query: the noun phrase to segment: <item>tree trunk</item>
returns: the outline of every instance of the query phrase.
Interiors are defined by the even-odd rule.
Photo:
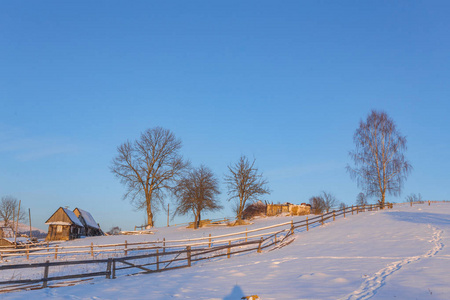
[[[198,218],[199,220],[198,214],[195,214],[194,229],[197,229],[198,227]]]
[[[240,204],[238,210],[237,218],[240,222],[242,219],[242,215],[244,203],[243,204],[243,200],[244,199],[240,198]]]
[[[154,226],[153,215],[151,208],[151,205],[147,205],[147,216],[148,222],[147,226],[153,227]]]
[[[154,225],[153,215],[152,210],[151,204],[152,196],[152,192],[151,190],[148,192],[146,192],[146,203],[147,217],[148,221],[147,223],[147,227],[151,227],[151,229]]]
[[[385,205],[385,194],[383,191],[381,199],[381,209],[384,209]]]
[[[199,210],[198,215],[197,228],[201,227],[200,226],[201,218],[201,213]]]

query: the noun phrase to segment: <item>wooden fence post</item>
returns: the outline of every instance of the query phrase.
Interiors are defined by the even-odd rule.
[[[227,258],[230,258],[231,245],[231,241],[229,241],[229,247],[227,249]]]
[[[275,245],[277,242],[277,234],[275,232],[275,237],[274,235],[275,241]]]
[[[163,253],[165,253],[165,238],[163,238]]]
[[[29,258],[29,246],[30,245],[26,244],[26,253],[27,261]]]
[[[344,205],[343,213],[344,219],[346,216],[345,217],[346,209]]]
[[[335,221],[335,211],[333,209],[333,221]]]
[[[115,279],[116,278],[115,274],[116,268],[116,262],[113,258],[112,260],[112,279]]]
[[[159,254],[158,256],[159,252],[157,248],[156,250],[156,262],[157,270],[159,270]]]
[[[125,240],[124,249],[124,255],[127,256],[127,251],[128,253],[127,248],[127,240]]]
[[[294,229],[293,220],[291,220],[291,234],[294,234]]]
[[[430,200],[428,200],[428,204],[430,207]]]
[[[186,247],[187,251],[187,257],[188,267],[191,267],[191,246],[188,246]]]
[[[261,246],[263,241],[263,237],[261,237],[257,251],[257,253],[261,253]]]
[[[91,244],[91,256],[94,257],[93,243],[92,241]]]
[[[412,201],[410,201],[410,205],[412,208]]]
[[[324,223],[323,218],[323,214],[322,212],[321,219],[321,223],[323,226]]]
[[[57,259],[58,247],[58,245],[55,245],[55,259]]]
[[[49,269],[49,262],[47,259],[46,264],[44,268],[44,273],[43,284],[43,288],[46,288],[47,286],[48,271]]]
[[[352,216],[353,214],[354,208],[352,204]]]
[[[246,227],[245,238],[245,242],[247,242],[247,229]]]
[[[211,248],[211,232],[209,235],[209,248]]]
[[[49,253],[50,248],[49,250],[49,241],[47,241],[47,250]]]
[[[110,258],[108,258],[107,264],[106,275],[106,279],[111,279],[111,265],[112,259]]]
[[[309,230],[308,217],[307,215],[306,217],[306,228],[308,232]]]
[[[359,212],[359,206],[357,204],[356,209],[358,215]]]

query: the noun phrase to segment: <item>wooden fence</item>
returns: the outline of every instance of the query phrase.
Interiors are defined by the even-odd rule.
[[[14,270],[23,269],[36,269],[36,272],[28,272],[31,278],[25,279],[15,279],[13,275],[9,280],[0,281],[1,292],[7,292],[19,289],[34,289],[48,287],[48,282],[59,281],[54,286],[71,285],[81,281],[80,278],[91,278],[99,276],[104,276],[109,279],[116,278],[117,273],[126,274],[151,273],[189,267],[194,263],[203,260],[209,260],[226,256],[228,258],[248,252],[255,252],[259,253],[264,249],[281,247],[289,243],[289,237],[299,230],[309,231],[312,227],[322,225],[341,216],[345,217],[349,215],[358,214],[365,211],[378,210],[380,205],[370,205],[361,207],[355,206],[322,214],[296,222],[292,221],[265,227],[211,237],[165,241],[103,245],[96,245],[98,249],[111,247],[124,246],[120,251],[125,255],[121,257],[111,257],[103,259],[94,259],[74,261],[49,261],[37,263],[6,265],[0,265],[2,277],[9,276],[4,271],[10,271],[14,274]],[[81,268],[72,268],[61,270],[60,266],[75,266],[77,265],[86,265],[91,266],[91,272],[67,274],[67,271],[79,271]],[[80,252],[68,250],[73,247],[54,247],[52,255],[58,256],[58,249],[65,249],[59,253],[71,254]],[[136,251],[145,249],[151,252],[135,255],[127,255],[131,251]],[[89,253],[94,256],[94,245],[90,244],[83,253]],[[276,231],[260,233],[259,232],[274,228],[278,228]],[[26,249],[26,255],[33,255],[30,249]],[[49,274],[52,269],[56,270],[53,275]],[[8,253],[3,255],[21,255]],[[50,251],[50,246],[44,249]],[[104,251],[119,251],[105,249]],[[393,208],[389,204],[387,208]]]

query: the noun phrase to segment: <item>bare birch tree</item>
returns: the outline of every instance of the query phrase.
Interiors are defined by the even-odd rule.
[[[8,227],[8,226],[14,229],[15,230],[13,223],[18,221],[16,220],[23,221],[27,218],[22,208],[22,212],[18,212],[19,201],[14,197],[10,196],[4,196],[1,198],[0,207],[0,218],[1,218],[3,222],[3,226]],[[17,214],[19,214],[18,218]]]
[[[185,215],[191,213],[194,215],[194,229],[197,229],[200,225],[202,211],[211,211],[218,210],[222,208],[217,197],[220,194],[218,181],[210,169],[204,166],[200,166],[200,167],[191,171],[178,181],[177,185],[174,189],[174,194],[177,199],[177,207],[174,215]]]
[[[227,184],[229,199],[227,200],[237,199],[236,209],[237,219],[242,221],[242,214],[247,204],[260,200],[259,197],[265,194],[270,194],[270,191],[267,186],[268,182],[263,177],[262,173],[258,173],[258,169],[254,165],[256,161],[250,162],[246,156],[241,156],[238,162],[234,165],[229,165],[228,167],[230,175],[225,175],[225,183]]]
[[[411,165],[405,158],[404,153],[407,149],[406,142],[406,137],[401,135],[392,119],[386,113],[373,110],[368,116],[366,121],[361,120],[359,126],[354,135],[355,150],[349,153],[355,165],[353,166],[348,165],[347,169],[353,179],[356,179],[358,186],[365,190],[367,196],[376,196],[380,198],[379,202],[384,208],[386,193],[392,195],[396,196],[400,194],[403,183],[412,169]]]
[[[148,226],[154,226],[154,212],[158,204],[163,204],[163,200],[164,192],[170,190],[173,186],[176,180],[183,172],[189,163],[184,161],[179,152],[182,145],[180,140],[177,139],[171,131],[160,127],[156,127],[147,130],[141,134],[140,138],[132,142],[128,141],[121,145],[117,148],[118,154],[112,161],[111,170],[128,189],[123,198],[129,198],[134,205],[139,209],[145,209],[147,216]]]

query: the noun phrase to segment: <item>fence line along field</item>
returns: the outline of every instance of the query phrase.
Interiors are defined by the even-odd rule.
[[[287,245],[290,241],[289,237],[296,232],[308,231],[313,227],[320,226],[335,220],[368,211],[375,211],[379,209],[378,204],[361,207],[351,207],[311,217],[307,216],[293,218],[288,222],[276,222],[285,218],[270,218],[275,224],[242,230],[242,227],[226,228],[235,232],[226,233],[225,228],[215,228],[214,233],[223,230],[224,234],[219,234],[197,237],[167,239],[148,241],[141,241],[105,244],[72,245],[64,246],[48,244],[44,247],[40,246],[33,248],[1,250],[2,259],[0,281],[3,292],[27,288],[38,288],[47,287],[51,281],[53,286],[60,286],[66,284],[74,284],[79,281],[101,276],[111,279],[124,275],[159,272],[188,267],[202,260],[215,260],[225,257],[229,258],[251,252],[259,253],[264,249],[276,249]],[[182,227],[177,230],[187,232]],[[97,240],[103,239],[98,236]]]

